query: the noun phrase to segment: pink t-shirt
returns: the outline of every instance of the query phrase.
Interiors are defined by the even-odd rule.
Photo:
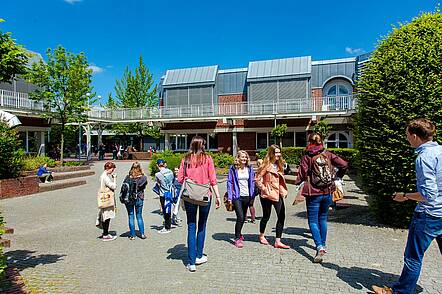
[[[198,184],[205,184],[210,183],[211,187],[217,184],[216,173],[214,166],[213,160],[210,156],[206,156],[206,158],[202,164],[198,166],[192,163],[194,159],[192,155],[191,164],[186,167],[186,177],[190,179],[194,182]],[[184,173],[184,158],[181,162],[179,171],[178,176],[178,182],[183,183],[185,178]]]

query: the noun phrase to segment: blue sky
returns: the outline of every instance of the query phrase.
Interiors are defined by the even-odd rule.
[[[108,93],[113,92],[115,80],[121,78],[125,67],[136,68],[140,54],[157,82],[167,69],[201,66],[218,64],[221,69],[247,67],[249,61],[312,55],[313,60],[351,57],[374,49],[378,40],[389,32],[394,24],[409,21],[423,11],[434,11],[439,0],[327,1],[323,0],[309,1],[265,1],[257,0],[253,1],[227,0],[220,1],[138,0],[12,0],[2,1],[0,17],[7,21],[0,25],[1,31],[10,31],[18,42],[30,50],[45,54],[47,48],[55,48],[58,44],[75,53],[84,52],[94,68],[93,83],[95,92],[106,102]]]

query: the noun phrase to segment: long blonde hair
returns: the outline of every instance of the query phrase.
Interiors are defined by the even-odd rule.
[[[275,150],[278,149],[281,151],[281,148],[277,145],[274,144],[270,146],[261,166],[259,167],[258,172],[259,173],[263,172],[264,171],[275,162]],[[282,158],[282,153],[280,159],[276,162],[275,163],[278,167],[278,171],[282,173],[283,173],[284,168],[283,167],[284,161]]]
[[[135,178],[144,175],[143,171],[142,170],[141,166],[139,162],[134,162],[130,169],[129,174],[132,178]]]
[[[245,155],[247,157],[247,161],[245,165],[247,167],[249,167],[250,163],[250,158],[247,152],[243,150],[239,150],[241,151],[238,151],[234,161],[234,165],[236,169],[239,169],[241,165],[240,160],[241,155]]]

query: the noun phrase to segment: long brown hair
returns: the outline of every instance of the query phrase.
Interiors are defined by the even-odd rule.
[[[263,161],[258,170],[258,173],[262,173],[261,172],[266,170],[269,166],[273,164],[275,160],[275,150],[278,149],[281,151],[281,149],[278,145],[274,144],[270,146],[266,155]],[[276,163],[278,167],[278,171],[282,173],[283,173],[284,168],[283,167],[284,162],[282,158],[282,153],[281,156],[279,160]]]
[[[139,162],[134,162],[130,169],[129,174],[132,178],[135,178],[144,175],[143,171],[142,170],[141,166]]]
[[[202,165],[205,161],[207,156],[208,156],[205,152],[205,146],[206,142],[205,139],[200,136],[194,136],[191,141],[189,150],[187,154],[185,155],[184,162],[187,164],[192,164],[196,166]]]
[[[309,135],[308,140],[309,144],[314,145],[321,145],[323,144],[323,140],[321,135],[318,133],[313,133]]]

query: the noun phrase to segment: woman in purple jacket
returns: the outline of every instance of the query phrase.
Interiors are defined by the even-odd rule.
[[[253,168],[250,164],[250,159],[248,153],[244,151],[238,151],[234,163],[229,170],[227,184],[228,201],[232,203],[237,217],[235,227],[235,246],[238,248],[242,248],[244,239],[241,233],[249,204],[254,199],[255,195],[254,191],[255,187],[254,182],[254,172]]]

